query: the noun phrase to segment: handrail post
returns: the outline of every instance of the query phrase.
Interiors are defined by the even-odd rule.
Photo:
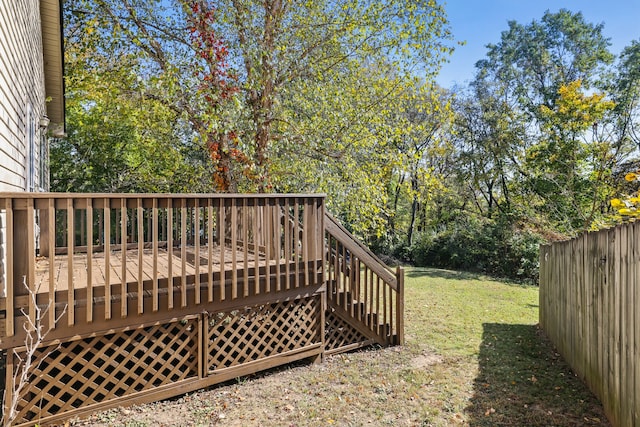
[[[404,345],[404,269],[399,266],[396,269],[397,290],[396,301],[396,325],[397,329],[396,334],[397,338],[396,339],[398,345]]]

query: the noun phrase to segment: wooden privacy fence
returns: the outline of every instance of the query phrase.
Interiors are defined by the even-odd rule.
[[[640,223],[632,223],[601,231],[585,234],[573,240],[540,246],[540,324],[559,351],[575,372],[590,388],[601,401],[609,419],[616,426],[640,426]]]
[[[302,358],[314,358],[374,343],[385,345],[403,342],[403,270],[392,272],[324,210],[324,196],[312,195],[96,194],[0,193],[0,214],[5,225],[0,243],[4,246],[6,281],[0,301],[0,350],[4,351],[6,374],[2,383],[9,400],[16,397],[17,425],[42,424],[111,407],[166,398]],[[29,349],[29,322],[40,323],[49,333],[34,352],[35,363],[28,386],[17,394],[14,380]]]

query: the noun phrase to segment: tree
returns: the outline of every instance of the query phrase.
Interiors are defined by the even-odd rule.
[[[586,89],[599,85],[598,78],[604,67],[612,63],[614,58],[608,49],[610,42],[602,34],[603,24],[595,25],[586,22],[580,12],[574,13],[562,8],[558,13],[545,12],[541,20],[525,25],[510,20],[508,30],[503,32],[499,43],[488,45],[487,58],[477,62],[478,79],[508,83],[509,96],[514,98],[522,109],[535,119],[540,118],[540,105],[552,109],[559,92],[560,87],[579,80]]]
[[[593,221],[596,210],[611,194],[610,177],[615,157],[615,148],[611,141],[597,141],[597,133],[592,131],[593,125],[599,122],[613,109],[614,104],[601,93],[586,95],[581,91],[581,80],[560,87],[557,98],[552,109],[542,104],[540,114],[544,120],[543,128],[545,136],[527,152],[527,168],[530,172],[529,183],[534,192],[545,195],[544,200],[546,208],[551,210],[556,222],[566,224],[567,229],[588,229]]]
[[[540,21],[534,21],[527,25],[510,22],[508,30],[502,33],[500,42],[489,46],[487,58],[477,63],[478,73],[474,86],[492,88],[495,95],[489,99],[500,100],[496,105],[509,105],[508,109],[490,108],[513,130],[518,129],[517,147],[512,144],[506,151],[518,176],[512,192],[520,195],[519,205],[540,223],[572,234],[590,225],[598,209],[607,198],[611,165],[623,152],[620,139],[609,136],[603,140],[601,123],[611,118],[612,105],[603,92],[588,97],[583,91],[592,92],[607,86],[604,72],[614,57],[608,50],[609,42],[602,34],[603,25],[594,25],[586,22],[581,14],[562,9],[557,13],[546,12]]]
[[[254,189],[265,191],[273,188],[271,173],[274,167],[271,160],[285,137],[301,139],[289,121],[290,112],[283,107],[291,98],[303,102],[294,91],[306,82],[320,81],[326,83],[340,80],[350,82],[371,64],[388,63],[396,73],[406,75],[416,70],[431,77],[451,48],[445,45],[450,36],[442,7],[432,0],[407,3],[399,0],[372,2],[361,0],[343,0],[336,2],[305,2],[230,0],[216,3],[200,0],[165,2],[144,2],[101,0],[85,0],[84,4],[92,18],[104,23],[100,32],[115,45],[125,45],[138,52],[143,64],[139,88],[145,97],[161,101],[190,123],[193,132],[210,147],[217,148],[212,156],[218,171],[227,173],[222,190]],[[238,91],[228,96],[218,96],[220,90],[237,84]],[[208,74],[214,87],[200,84]],[[208,58],[201,55],[213,49],[215,53]],[[191,37],[185,35],[185,29],[191,31]],[[105,30],[114,27],[113,33]]]
[[[140,86],[140,75],[144,66],[143,59],[126,45],[105,44],[100,29],[100,23],[87,17],[86,13],[69,5],[65,10],[65,66],[67,129],[68,137],[54,141],[51,148],[51,185],[53,191],[120,192],[140,191],[145,192],[179,191],[208,188],[206,151],[196,150],[189,137],[190,132],[176,113],[160,101],[145,96]]]
[[[395,168],[398,178],[394,181],[392,218],[389,233],[396,233],[396,220],[402,218],[398,209],[398,200],[402,192],[406,192],[409,203],[407,219],[404,225],[407,246],[412,246],[415,232],[425,228],[427,204],[442,186],[448,165],[445,159],[452,148],[448,138],[448,131],[453,119],[450,96],[443,90],[436,87],[423,85],[417,82],[406,87],[406,94],[395,107],[391,118],[385,123],[392,149],[398,156]]]
[[[477,213],[488,218],[493,218],[495,214],[506,215],[512,213],[517,208],[513,193],[516,191],[514,179],[518,175],[522,165],[523,154],[528,144],[527,121],[513,100],[504,96],[504,87],[499,83],[495,84],[482,80],[477,80],[467,93],[460,92],[453,106],[456,114],[453,139],[456,143],[458,180],[464,194],[468,194]]]
[[[640,151],[640,41],[635,40],[622,51],[617,69],[618,73],[616,77],[616,82],[612,89],[613,97],[616,104],[617,128],[620,139],[629,141],[635,144],[636,148]]]

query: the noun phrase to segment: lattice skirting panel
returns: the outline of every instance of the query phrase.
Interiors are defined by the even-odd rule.
[[[166,398],[304,358],[317,357],[323,353],[323,339],[324,315],[322,294],[315,294],[307,297],[190,316],[142,326],[133,326],[117,332],[97,333],[91,336],[53,343],[36,349],[29,383],[18,395],[18,415],[15,425],[48,424],[110,407],[150,401]],[[13,390],[13,376],[25,358],[26,348],[7,349],[6,389]]]
[[[19,396],[17,422],[33,422],[80,408],[90,406],[164,385],[173,384],[198,375],[198,355],[199,317],[193,317],[173,322],[50,345],[37,349],[28,387]],[[21,360],[25,360],[25,348],[8,351],[7,376],[11,384],[10,372],[15,372]]]
[[[351,349],[355,346],[370,344],[372,340],[363,334],[337,314],[336,309],[328,308],[325,315],[325,353],[337,353],[341,351],[347,351]]]
[[[309,346],[322,344],[321,327],[322,318],[321,314],[322,306],[320,296],[314,296],[294,301],[284,301],[272,304],[267,304],[236,310],[215,313],[208,316],[205,323],[207,351],[207,371],[211,373],[281,354],[291,353]]]

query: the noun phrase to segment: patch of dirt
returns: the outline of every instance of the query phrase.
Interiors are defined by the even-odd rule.
[[[431,353],[427,353],[425,352],[416,357],[411,360],[411,365],[413,368],[420,369],[427,368],[433,365],[443,363],[443,358],[437,354]]]

